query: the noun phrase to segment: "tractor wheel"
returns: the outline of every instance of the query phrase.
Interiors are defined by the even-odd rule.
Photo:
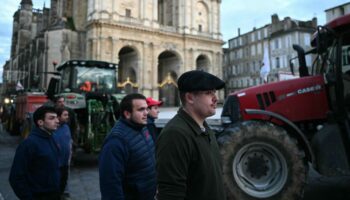
[[[220,153],[222,158],[224,181],[227,191],[228,199],[250,200],[259,199],[270,199],[279,200],[284,199],[289,200],[301,198],[306,180],[307,166],[304,161],[305,153],[297,147],[296,141],[289,136],[285,130],[272,124],[253,121],[248,121],[227,130],[218,140],[220,147]]]

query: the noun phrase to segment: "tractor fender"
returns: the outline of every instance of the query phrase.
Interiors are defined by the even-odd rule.
[[[306,149],[305,150],[306,156],[311,163],[314,164],[315,164],[315,156],[310,143],[305,136],[301,130],[291,121],[279,114],[272,112],[264,110],[256,109],[245,109],[245,112],[250,115],[256,114],[263,115],[271,116],[272,117],[282,121],[295,131],[296,132],[293,132],[298,139]]]

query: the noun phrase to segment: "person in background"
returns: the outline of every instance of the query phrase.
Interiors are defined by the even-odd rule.
[[[69,126],[70,132],[70,136],[72,143],[70,157],[69,161],[69,165],[67,169],[68,170],[67,175],[68,173],[67,179],[68,180],[64,181],[66,185],[65,184],[64,198],[69,198],[69,188],[68,190],[70,183],[68,177],[70,173],[70,166],[73,165],[72,159],[73,153],[73,147],[77,147],[78,145],[78,134],[79,132],[77,116],[74,110],[70,108],[65,105],[65,100],[64,96],[59,95],[54,97],[53,100],[53,104],[51,104],[56,110],[60,110],[63,109],[68,111],[68,117],[67,122],[64,123]],[[67,170],[65,169],[67,168],[63,169],[61,170]]]
[[[65,98],[62,96],[57,96],[54,100],[54,105],[52,105],[56,108],[66,108],[69,114],[69,120],[67,123],[69,127],[72,139],[73,139],[73,145],[76,146],[77,146],[78,140],[78,122],[76,114],[74,110],[70,108],[65,105]]]
[[[65,107],[65,100],[63,96],[59,96],[55,99],[55,103],[54,101],[55,105],[53,105],[57,108],[58,107]]]
[[[69,122],[69,116],[68,109],[64,107],[57,107],[56,110],[59,121],[59,126],[57,130],[55,131],[53,136],[60,149],[60,160],[61,180],[60,184],[61,200],[65,200],[69,199],[70,196],[67,184],[69,176],[69,172],[72,153],[72,142],[71,133],[69,127],[67,123]]]
[[[92,89],[92,83],[90,81],[86,80],[82,85],[81,87],[80,85],[80,90],[82,90],[86,92],[90,92]]]
[[[59,123],[55,109],[53,107],[43,106],[37,109],[33,114],[33,119],[36,127],[32,129],[32,130],[28,137],[21,142],[17,148],[10,172],[9,179],[10,184],[13,190],[19,199],[52,200],[60,200],[60,180],[59,157],[59,150],[57,145],[52,136],[54,131],[57,129]]]
[[[154,142],[155,142],[158,136],[158,132],[156,127],[155,125],[155,121],[158,117],[159,111],[160,113],[159,108],[163,103],[162,101],[157,101],[150,97],[149,96],[146,100],[148,107],[148,108],[147,127],[152,137]]]
[[[161,132],[158,138],[156,146],[157,174],[157,200],[164,200],[183,199],[218,200],[225,200],[225,195],[219,150],[216,140],[215,134],[209,127],[205,119],[215,114],[218,100],[216,94],[216,90],[223,88],[225,84],[222,80],[215,76],[206,72],[193,70],[186,72],[179,77],[178,82],[178,87],[180,98],[182,105],[173,119],[170,120]]]
[[[153,140],[146,127],[147,121],[148,108],[145,96],[135,93],[126,95],[121,101],[120,107],[121,119],[115,125],[105,140],[99,156],[99,168],[100,188],[102,200],[123,199],[154,200],[156,189],[155,150]]]

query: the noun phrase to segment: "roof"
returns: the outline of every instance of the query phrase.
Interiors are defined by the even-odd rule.
[[[347,27],[350,23],[350,14],[346,14],[346,15],[339,17],[333,20],[326,24],[327,26],[331,28],[336,29],[344,27]]]
[[[326,13],[328,11],[331,10],[342,7],[346,5],[350,4],[350,2],[348,2],[343,4],[330,8],[325,10]]]
[[[117,64],[103,61],[91,60],[69,60],[65,62],[57,67],[58,72],[59,71],[66,67],[80,66],[91,67],[106,68],[115,69],[119,66]]]

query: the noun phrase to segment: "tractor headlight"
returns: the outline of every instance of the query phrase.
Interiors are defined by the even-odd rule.
[[[9,98],[5,98],[4,101],[5,104],[9,104],[10,103],[10,99]]]

